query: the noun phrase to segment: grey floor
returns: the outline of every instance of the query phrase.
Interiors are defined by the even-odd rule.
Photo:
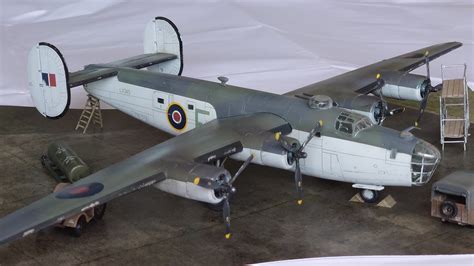
[[[430,216],[430,184],[422,187],[406,188],[387,188],[381,196],[392,195],[399,203],[390,209],[348,202],[356,191],[348,184],[308,177],[304,178],[305,204],[297,207],[294,200],[294,186],[292,173],[266,167],[251,165],[235,183],[238,191],[232,205],[232,221],[233,237],[229,240],[224,239],[221,214],[208,209],[200,203],[166,194],[151,187],[115,200],[110,203],[104,220],[90,225],[82,238],[73,238],[60,229],[51,228],[10,244],[0,247],[0,265],[19,264],[142,264],[146,263],[167,264],[238,264],[307,257],[353,255],[406,254],[443,254],[474,253],[474,229],[441,222]],[[33,108],[0,107],[0,217],[5,215],[51,192],[55,182],[42,168],[39,158],[45,151],[48,143],[55,140],[65,140],[96,171],[171,137],[117,111],[104,111],[105,127],[103,132],[97,131],[83,135],[73,130],[80,111],[73,110],[60,120],[44,120]],[[443,155],[443,160],[433,179],[437,180],[454,169],[474,169],[473,143],[464,153],[461,145],[449,145]],[[438,117],[427,113],[422,122],[423,129],[414,133],[437,145],[439,133]],[[402,129],[412,124],[416,116],[415,112],[409,111],[386,121],[386,126]],[[230,162],[227,167],[233,173],[240,165],[236,162]]]

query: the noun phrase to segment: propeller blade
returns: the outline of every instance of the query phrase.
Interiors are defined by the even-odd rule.
[[[254,156],[252,153],[241,166],[236,173],[231,179],[228,183],[232,185],[233,183],[238,177],[245,169],[250,163],[253,160]]]
[[[230,239],[231,235],[230,226],[230,206],[229,202],[228,195],[226,195],[224,200],[223,211],[223,215],[225,226],[225,237],[226,239]]]
[[[420,104],[419,114],[417,120],[415,122],[415,126],[418,127],[420,121],[423,115],[427,104],[429,93],[429,91],[427,91],[423,99]]]
[[[298,151],[302,152],[305,147],[311,140],[316,134],[317,133],[317,129],[321,128],[323,123],[321,119],[316,126],[312,129],[308,135],[307,139],[302,143]]]
[[[391,116],[395,115],[396,114],[404,112],[406,110],[405,107],[401,107],[399,108],[395,108],[389,111],[388,110],[388,115]]]
[[[427,79],[430,80],[430,70],[429,63],[429,59],[428,54],[429,56],[429,51],[426,51],[425,54],[425,62],[427,70]]]
[[[375,86],[374,91],[379,90],[385,85],[385,81],[383,79],[379,78],[378,77],[377,82]],[[380,93],[379,93],[380,95],[382,94]]]
[[[295,176],[295,182],[297,193],[297,198],[298,196],[297,203],[298,205],[302,205],[303,201],[303,197],[302,180],[302,175],[301,173],[299,159],[298,159],[294,162],[296,163]]]
[[[435,86],[430,88],[430,91],[433,92],[437,92],[441,90],[443,86],[443,84],[439,84]]]

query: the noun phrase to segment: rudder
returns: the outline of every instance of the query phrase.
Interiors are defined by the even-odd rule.
[[[69,108],[70,102],[70,88],[68,82],[68,69],[63,57],[59,50],[53,45],[45,42],[41,42],[31,49],[28,58],[28,86],[35,106],[40,113],[47,118],[56,119],[61,117],[66,113]]]

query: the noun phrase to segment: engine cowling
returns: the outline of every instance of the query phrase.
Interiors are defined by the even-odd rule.
[[[264,134],[261,139],[255,139],[255,146],[251,148],[249,147],[242,149],[244,150],[231,156],[231,158],[238,160],[245,161],[252,153],[254,156],[251,162],[256,164],[268,166],[288,170],[293,168],[293,164],[290,164],[288,160],[288,154],[276,139],[274,133]],[[293,139],[288,137],[287,137],[289,139]]]
[[[355,112],[367,116],[373,123],[377,124],[381,124],[385,117],[385,112],[387,108],[386,103],[382,101],[379,97],[368,95],[358,95],[352,99],[347,107],[343,106],[345,108],[350,109]]]
[[[153,186],[165,192],[178,196],[189,199],[208,203],[213,204],[218,204],[223,200],[222,196],[217,195],[214,190],[205,188],[199,186],[189,182],[185,182],[171,179],[167,179]]]
[[[224,168],[211,165],[195,163],[164,162],[167,178],[161,182],[154,185],[157,188],[163,191],[185,198],[208,203],[217,204],[223,200],[222,196],[215,193],[213,189],[203,187],[196,184],[195,183],[196,178],[200,178],[208,180],[224,180],[228,181],[231,177],[230,173]]]
[[[380,92],[384,97],[388,97],[397,99],[406,100],[421,101],[423,98],[429,84],[429,80],[424,76],[414,74],[410,74],[405,72],[390,72],[382,74],[382,78],[385,83]]]

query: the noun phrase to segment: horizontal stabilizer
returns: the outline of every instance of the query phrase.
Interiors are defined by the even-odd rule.
[[[117,68],[131,68],[138,69],[158,64],[172,60],[177,58],[177,56],[172,54],[160,53],[155,53],[151,54],[144,54],[132,57],[109,63],[101,65],[97,64],[91,65],[86,66],[84,70],[79,71],[70,73],[69,80],[69,86],[72,87],[78,86],[110,77],[117,75]]]

